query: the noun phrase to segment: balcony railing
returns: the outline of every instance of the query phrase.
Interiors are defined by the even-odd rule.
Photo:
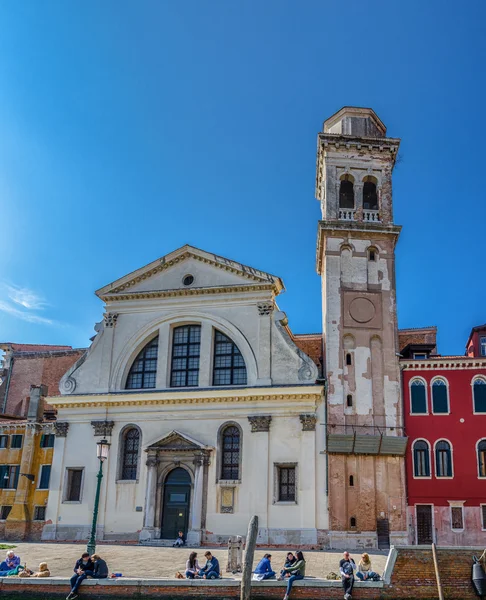
[[[327,425],[327,452],[331,454],[358,454],[375,455],[404,456],[406,449],[408,439],[404,434],[403,428],[378,427],[374,426],[328,425]]]
[[[381,222],[380,216],[378,211],[376,210],[365,210],[363,213],[363,220],[367,222]]]
[[[341,209],[340,207],[339,212],[339,220],[354,221],[355,221],[355,215],[356,211],[353,209]]]
[[[339,208],[339,220],[350,221],[357,221],[356,215],[357,211],[354,209],[349,209]],[[363,212],[363,216],[362,220],[366,222],[374,222],[378,223],[382,221],[378,210],[365,210]]]

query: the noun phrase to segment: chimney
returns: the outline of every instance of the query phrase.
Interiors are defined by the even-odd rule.
[[[48,390],[47,386],[43,385],[38,386],[32,385],[30,388],[30,400],[29,404],[27,417],[28,421],[34,422],[38,422],[42,420],[44,409],[44,397],[47,396]]]

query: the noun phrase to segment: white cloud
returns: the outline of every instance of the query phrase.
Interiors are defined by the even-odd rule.
[[[46,304],[44,299],[33,291],[27,288],[22,288],[18,286],[5,284],[8,296],[13,302],[22,306],[30,310],[41,310],[45,308]]]
[[[8,314],[12,316],[28,322],[34,323],[51,325],[55,322],[47,318],[37,316],[37,315],[24,311],[18,309],[12,306],[5,302],[0,300],[0,311]]]

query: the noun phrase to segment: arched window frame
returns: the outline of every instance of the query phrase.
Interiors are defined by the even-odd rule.
[[[378,249],[374,246],[370,246],[367,250],[368,261],[370,262],[374,262],[378,263],[379,259],[379,253]]]
[[[486,377],[485,377],[481,375],[477,375],[472,379],[471,384],[471,388],[473,408],[473,414],[486,414],[486,410],[484,411],[477,411],[476,409],[475,386],[475,385],[480,386],[485,385],[486,388]],[[482,383],[477,383],[480,382]]]
[[[227,421],[221,425],[218,431],[218,448],[216,464],[216,483],[230,481],[233,483],[241,483],[242,479],[242,469],[243,447],[243,430],[239,423],[232,421]],[[223,458],[224,446],[223,447],[224,433],[229,427],[237,427],[239,434],[238,479],[233,480],[222,479]]]
[[[431,479],[431,469],[430,444],[427,439],[419,438],[413,441],[412,448],[412,459],[413,475],[414,479]],[[415,445],[420,442],[424,442],[427,447],[427,457],[428,475],[417,475],[416,455],[415,457],[416,450]]]
[[[355,210],[356,206],[355,181],[353,176],[348,173],[344,173],[340,178],[338,204],[340,209],[347,210]],[[347,192],[347,196],[352,194],[352,206],[343,206],[341,202],[342,190],[343,185],[344,181],[352,185],[349,192]]]
[[[124,482],[136,483],[139,481],[140,473],[141,456],[142,448],[142,431],[138,425],[131,423],[124,426],[121,430],[119,435],[118,454],[117,483],[126,483]],[[126,437],[130,430],[134,430],[138,431],[139,438],[137,458],[136,473],[135,479],[127,479],[123,477],[125,464],[125,449]]]
[[[449,382],[445,377],[439,376],[433,378],[430,383],[431,389],[431,406],[432,414],[440,416],[443,415],[450,415],[450,403]],[[442,382],[445,386],[446,390],[447,412],[438,412],[435,410],[434,399],[434,384],[439,385],[443,384],[436,382]]]
[[[237,344],[226,334],[215,328],[213,330],[213,350],[212,354],[213,358],[212,365],[212,385],[216,387],[227,386],[245,386],[248,382],[248,374],[246,364],[243,356]],[[216,376],[217,372],[228,371],[230,372],[230,383],[216,383]],[[224,357],[230,358],[231,363],[229,367],[223,367],[217,366],[217,357]],[[230,353],[218,354],[217,353],[219,345],[229,343],[232,345]],[[242,382],[238,381],[234,382],[236,374],[241,375],[244,369],[244,381]],[[218,340],[218,334],[224,337],[228,341]],[[242,365],[237,364],[237,360],[241,360]]]
[[[139,389],[152,389],[156,388],[156,382],[158,367],[158,350],[159,336],[157,334],[143,344],[141,348],[134,357],[132,361],[126,377],[124,389],[134,390]],[[142,374],[141,380],[142,384],[140,387],[136,387],[130,384],[131,375]],[[140,360],[142,364],[142,371],[134,371],[136,365]],[[148,368],[148,361],[155,361],[155,369],[151,368]],[[146,379],[154,384],[146,385]],[[153,348],[155,348],[155,356],[152,355]],[[149,350],[150,348],[150,356],[148,356]]]
[[[454,478],[454,467],[453,450],[453,446],[449,439],[442,438],[437,440],[434,444],[434,457],[435,477],[438,479],[450,479]],[[449,447],[448,449],[449,453],[449,457],[451,469],[451,475],[439,475],[438,460],[438,450],[437,445],[442,442],[447,443]]]
[[[482,479],[486,478],[486,438],[481,438],[476,444],[476,457],[478,472],[478,478]]]
[[[368,175],[363,179],[362,184],[362,200],[363,210],[368,211],[379,211],[379,198],[378,185],[378,181],[374,176]],[[365,189],[368,183],[374,185],[374,190],[376,197],[376,204],[372,208],[368,207],[365,207]]]
[[[421,377],[415,376],[410,379],[409,384],[409,396],[410,408],[409,412],[411,416],[425,416],[429,414],[429,408],[427,384],[426,380]],[[425,397],[425,412],[413,412],[412,407],[413,409],[412,400],[412,387],[414,384],[414,382],[419,382],[424,385]]]

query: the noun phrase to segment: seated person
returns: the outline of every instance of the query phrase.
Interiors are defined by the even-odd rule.
[[[205,567],[199,571],[198,575],[206,579],[215,579],[220,578],[220,569],[219,562],[216,557],[215,558],[208,550],[205,555],[207,561]]]
[[[349,552],[345,551],[339,565],[343,589],[344,591],[344,599],[349,600],[352,596],[352,592],[354,584],[354,572],[356,569],[356,565],[354,559],[350,556]]]
[[[358,569],[356,574],[358,578],[362,581],[373,580],[379,576],[372,570],[370,558],[366,552],[361,555],[361,559],[358,564]]]
[[[191,552],[188,559],[186,563],[186,568],[185,575],[187,579],[193,579],[198,576],[198,573],[201,569],[198,562],[197,557],[197,552]]]
[[[280,573],[280,578],[290,577],[290,574],[286,569],[293,566],[297,560],[293,553],[292,552],[288,552],[286,557],[286,561],[283,568]]]
[[[297,551],[295,555],[297,560],[292,566],[283,570],[290,573],[287,583],[287,588],[286,592],[284,596],[284,600],[288,600],[292,590],[293,583],[298,580],[301,580],[305,578],[306,561],[305,561],[303,553],[301,551]],[[282,577],[278,579],[284,579]]]
[[[259,581],[269,579],[275,577],[275,573],[272,569],[271,564],[271,554],[266,553],[260,561],[255,569],[253,579]]]
[[[185,545],[185,537],[183,532],[181,531],[178,532],[178,537],[175,542],[174,541],[173,547],[180,547]]]
[[[8,550],[6,554],[6,558],[0,565],[0,571],[9,571],[14,569],[20,565],[20,557],[16,555],[12,550]]]
[[[49,572],[48,566],[46,562],[41,562],[43,563],[40,563],[38,572],[35,573],[31,576],[36,577],[50,577],[50,570]]]
[[[94,564],[94,568],[92,573],[86,573],[91,577],[95,579],[103,579],[108,577],[109,572],[107,564],[99,555],[94,554],[90,557]]]
[[[71,591],[67,596],[66,600],[73,600],[78,597],[78,591],[79,587],[86,577],[94,572],[94,564],[88,552],[84,552],[81,557],[81,558],[76,561],[74,568],[74,575],[72,576],[70,581],[71,585]]]

